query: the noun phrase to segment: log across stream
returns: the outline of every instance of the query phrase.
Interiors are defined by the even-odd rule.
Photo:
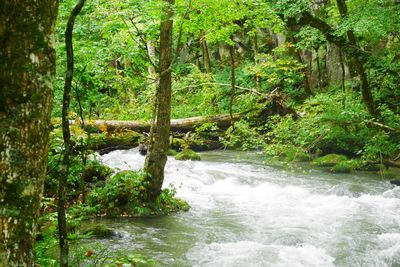
[[[171,119],[171,132],[185,132],[194,131],[196,127],[200,126],[205,123],[214,123],[221,129],[226,129],[242,117],[238,114],[234,114],[231,116],[228,114],[221,114],[223,115],[207,116],[203,116],[193,117],[181,119]],[[120,129],[130,130],[135,131],[141,133],[150,131],[151,122],[136,121],[118,120],[91,120],[89,121],[85,121],[84,125],[88,128],[95,127],[98,129],[104,128],[108,131],[114,131]],[[71,121],[71,125],[75,123],[74,121]]]

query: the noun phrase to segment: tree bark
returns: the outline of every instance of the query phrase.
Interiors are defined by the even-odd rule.
[[[233,44],[229,46],[230,59],[231,67],[231,92],[229,106],[229,113],[231,117],[232,118],[233,118],[233,104],[236,92],[236,88],[235,71],[235,53],[234,44]],[[231,36],[232,43],[233,41],[233,36]],[[234,121],[232,120],[232,125],[234,125]]]
[[[310,83],[311,72],[309,66],[309,64],[306,64],[302,58],[300,49],[297,48],[293,46],[293,47],[289,49],[289,52],[301,63],[306,65],[302,72],[303,72],[304,76],[303,80],[304,90],[307,96],[307,97],[313,95],[313,93],[311,89],[311,81]],[[295,36],[297,32],[298,34],[298,29],[292,25],[289,25],[290,33],[288,37],[295,44],[299,42]]]
[[[256,65],[259,64],[259,60],[258,57],[259,53],[258,38],[257,31],[254,35],[254,36],[252,39],[252,44],[254,59],[254,61]],[[259,74],[257,73],[255,76],[256,88],[260,90],[262,86],[261,78]]]
[[[220,115],[208,116],[203,116],[180,119],[175,119],[170,121],[170,132],[185,132],[194,131],[196,127],[200,126],[205,123],[216,123],[220,129],[227,129],[231,125],[233,121],[235,122],[243,118],[238,114],[232,114],[232,118],[230,114],[224,114]],[[86,128],[93,130],[93,125],[97,128],[104,128],[108,131],[113,131],[119,129],[123,129],[132,130],[140,133],[143,132],[150,132],[151,123],[149,122],[132,121],[116,120],[94,120],[92,121],[85,121]],[[69,123],[73,124],[76,122],[71,122]]]
[[[322,73],[320,61],[319,51],[319,47],[317,47],[316,49],[315,47],[316,60],[317,64],[318,80],[318,88],[321,93],[322,89]]]
[[[0,56],[1,60],[0,69],[0,266],[33,266],[33,254],[38,216],[47,164],[47,155],[50,126],[50,114],[52,109],[53,87],[55,76],[55,50],[54,31],[58,6],[58,1],[43,0],[39,1],[23,0],[19,1],[0,1]]]
[[[70,156],[72,148],[70,140],[71,136],[70,132],[68,115],[70,103],[70,98],[74,69],[74,63],[73,40],[72,41],[73,34],[73,30],[76,18],[80,12],[86,0],[79,0],[69,16],[65,33],[65,39],[67,58],[67,68],[65,80],[62,111],[62,128],[64,144],[64,151],[62,165],[63,163],[63,169],[59,178],[58,203],[58,225],[59,235],[60,257],[60,266],[64,267],[68,266],[68,251],[67,232],[66,209],[66,198],[67,178],[69,174],[70,160]]]
[[[164,169],[167,159],[167,153],[169,146],[170,118],[171,116],[171,85],[172,81],[171,74],[172,52],[173,11],[174,0],[164,0],[164,6],[162,11],[162,15],[160,29],[160,78],[159,85],[157,89],[157,111],[154,138],[155,139],[150,141],[149,153],[146,158],[144,169],[147,174],[146,178],[149,183],[148,188],[148,196],[150,201],[154,201],[161,192],[161,188],[164,180]]]
[[[206,73],[210,73],[212,72],[210,58],[208,46],[208,44],[205,38],[205,33],[203,30],[201,33],[201,37],[200,39],[202,51],[203,61],[204,66]]]

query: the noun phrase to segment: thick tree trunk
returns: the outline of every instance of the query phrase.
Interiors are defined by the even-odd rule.
[[[59,178],[58,207],[58,225],[59,235],[60,257],[60,266],[64,267],[68,266],[68,248],[67,235],[66,206],[66,196],[67,178],[69,174],[70,158],[71,151],[72,149],[70,140],[71,136],[70,132],[68,115],[70,103],[70,95],[72,86],[72,82],[74,70],[74,58],[72,36],[73,38],[73,30],[76,17],[80,12],[86,0],[79,0],[73,9],[68,20],[65,35],[65,40],[67,56],[67,70],[65,79],[63,100],[62,113],[62,127],[64,143],[63,166],[63,170]]]
[[[162,12],[160,31],[160,77],[159,86],[157,89],[157,111],[154,139],[150,141],[150,145],[149,152],[146,158],[144,170],[148,174],[147,177],[149,183],[148,188],[149,200],[152,201],[161,193],[161,189],[164,179],[164,169],[167,159],[167,153],[169,146],[170,120],[171,114],[171,85],[172,81],[171,76],[172,52],[173,9],[174,0],[163,0],[165,5]]]
[[[50,115],[52,107],[54,76],[55,78],[55,51],[54,30],[58,6],[58,1],[43,0],[39,1],[22,0],[20,1],[0,1],[0,159],[0,266],[33,266],[33,249],[35,241],[36,227],[46,170]]]

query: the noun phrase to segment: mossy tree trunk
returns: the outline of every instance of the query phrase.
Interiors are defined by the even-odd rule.
[[[63,166],[63,170],[59,178],[58,207],[58,224],[59,234],[60,256],[60,266],[68,266],[68,248],[67,235],[66,206],[66,198],[67,178],[69,174],[70,160],[70,156],[72,149],[70,140],[71,136],[69,125],[69,120],[68,116],[70,103],[70,96],[72,85],[74,66],[73,42],[72,41],[74,24],[77,16],[80,12],[86,0],[79,0],[69,16],[65,33],[65,40],[67,56],[67,70],[65,79],[62,112],[62,127],[64,143]]]
[[[36,1],[22,0],[20,1],[0,1],[0,159],[0,266],[33,266],[33,251],[35,240],[37,222],[47,164],[47,155],[53,94],[53,86],[55,75],[55,44],[54,31],[58,6],[58,1],[42,0]]]
[[[149,183],[148,188],[149,200],[152,201],[161,193],[161,189],[164,179],[164,169],[167,159],[167,153],[169,146],[169,138],[171,114],[171,85],[172,81],[171,76],[172,52],[173,11],[174,0],[164,0],[164,7],[162,13],[160,32],[160,68],[159,66],[160,78],[159,85],[157,89],[157,112],[153,138],[150,142],[149,152],[146,158],[144,170],[148,174],[147,177]]]

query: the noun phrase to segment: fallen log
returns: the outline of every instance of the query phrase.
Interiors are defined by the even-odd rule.
[[[205,123],[216,123],[220,129],[226,129],[230,127],[233,122],[240,120],[241,116],[238,114],[234,114],[231,118],[231,116],[227,114],[222,115],[208,116],[203,116],[180,119],[175,119],[171,120],[171,132],[185,132],[194,131],[196,127],[200,126]],[[149,132],[151,123],[149,122],[134,121],[118,120],[87,120],[83,123],[87,129],[93,130],[93,128],[97,129],[101,131],[107,131],[109,132],[121,129],[130,130],[138,132]],[[75,124],[75,121],[71,121],[71,124]]]

